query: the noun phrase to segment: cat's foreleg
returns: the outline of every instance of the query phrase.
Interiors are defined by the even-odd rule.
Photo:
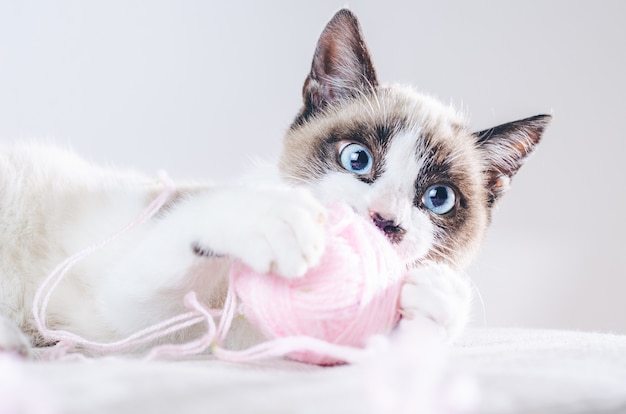
[[[196,246],[207,251],[240,259],[259,273],[275,273],[285,277],[300,277],[313,265],[319,261],[325,247],[324,226],[326,211],[306,190],[289,188],[253,189],[244,187],[223,189],[187,205],[182,208],[180,214],[198,219],[198,227],[190,236]]]
[[[324,231],[325,209],[305,190],[283,187],[273,188],[223,187],[210,189],[180,201],[144,230],[136,246],[126,250],[98,281],[96,302],[100,304],[101,312],[117,332],[129,334],[152,323],[160,321],[182,311],[182,296],[189,290],[196,290],[203,301],[211,301],[214,290],[223,288],[229,259],[239,259],[259,273],[273,272],[286,277],[300,277],[319,260],[324,249],[325,238]]]
[[[402,289],[400,302],[401,312],[407,323],[418,314],[429,318],[436,322],[444,328],[450,341],[454,341],[463,331],[469,320],[472,298],[472,288],[468,278],[445,264],[430,264],[413,269],[409,271],[407,280]]]

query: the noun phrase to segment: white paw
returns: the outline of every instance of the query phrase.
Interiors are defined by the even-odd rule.
[[[28,339],[14,323],[4,316],[0,316],[0,353],[6,352],[19,355],[23,357],[32,357],[32,348]]]
[[[467,324],[471,307],[472,289],[468,279],[448,266],[441,264],[431,264],[410,270],[406,281],[401,292],[400,306],[403,317],[411,319],[419,313],[433,320],[445,328],[449,339],[453,340],[459,336]]]
[[[262,189],[240,188],[226,190],[218,195],[220,218],[212,223],[213,237],[198,241],[219,254],[225,254],[239,259],[258,273],[271,273],[290,278],[303,276],[308,269],[318,263],[325,248],[325,230],[324,225],[327,216],[326,209],[305,189],[282,188]]]

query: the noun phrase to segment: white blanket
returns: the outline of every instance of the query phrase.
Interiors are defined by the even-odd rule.
[[[471,331],[443,358],[435,356],[404,364],[394,360],[380,360],[381,364],[370,364],[321,368],[285,361],[258,364],[234,365],[203,358],[194,360],[145,362],[118,358],[109,358],[79,362],[22,361],[6,356],[0,357],[0,414],[24,413],[43,414],[88,413],[329,413],[443,412],[508,413],[626,413],[626,336],[578,332],[507,329],[477,329]],[[423,375],[406,375],[417,370]]]

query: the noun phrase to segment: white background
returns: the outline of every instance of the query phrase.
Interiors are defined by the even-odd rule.
[[[154,171],[164,167],[174,177],[228,179],[247,167],[249,156],[273,157],[278,154],[282,136],[301,104],[300,94],[319,32],[335,11],[347,4],[359,15],[381,80],[404,82],[462,108],[476,130],[535,114],[553,112],[555,119],[537,152],[516,177],[513,188],[501,203],[481,254],[469,271],[484,298],[487,325],[580,329],[626,333],[625,182],[626,10],[622,2],[540,1],[497,2],[351,1],[267,2],[244,0],[229,2],[187,1],[0,1],[0,140],[41,138],[70,146],[94,161]],[[477,306],[476,323],[482,324],[485,316]]]

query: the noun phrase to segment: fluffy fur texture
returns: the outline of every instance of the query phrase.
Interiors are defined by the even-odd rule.
[[[181,186],[177,197],[153,220],[79,265],[60,287],[50,303],[48,324],[99,341],[112,341],[182,311],[182,294],[193,288],[208,306],[219,306],[224,298],[226,276],[233,257],[241,260],[260,273],[272,271],[286,277],[298,277],[318,261],[324,249],[323,221],[326,213],[320,204],[343,200],[382,230],[406,263],[408,280],[402,291],[401,307],[406,320],[421,312],[444,326],[452,338],[459,334],[468,319],[471,288],[461,270],[474,256],[490,220],[491,210],[529,154],[533,151],[551,117],[546,115],[525,119],[473,134],[463,119],[452,109],[407,88],[395,85],[380,85],[355,16],[345,9],[334,16],[322,33],[304,87],[304,105],[287,134],[279,166],[282,178],[273,183],[232,186]],[[154,178],[90,165],[68,151],[21,144],[0,148],[0,348],[28,353],[24,332],[33,346],[45,345],[33,327],[31,309],[34,292],[44,276],[65,257],[102,238],[123,225],[147,204],[160,188]],[[241,320],[229,339],[234,347],[257,340],[254,330]],[[193,328],[182,339],[193,336]]]

